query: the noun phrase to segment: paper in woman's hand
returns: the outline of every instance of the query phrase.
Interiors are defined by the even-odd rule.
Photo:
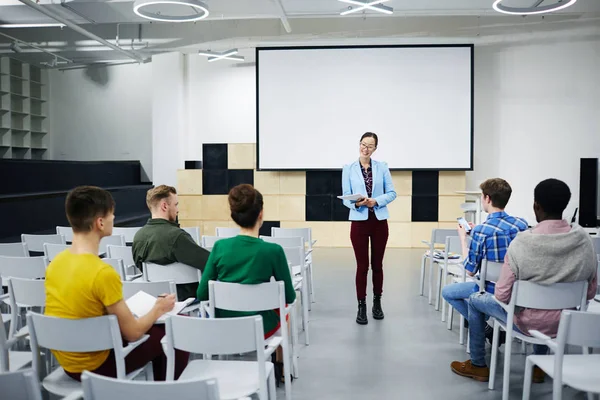
[[[366,198],[366,196],[361,194],[353,194],[351,195],[337,196],[338,199],[343,200],[348,200],[352,202],[356,202],[358,201]]]

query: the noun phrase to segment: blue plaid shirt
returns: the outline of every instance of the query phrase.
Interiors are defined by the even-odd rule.
[[[528,229],[528,224],[524,219],[517,217],[509,216],[506,212],[503,211],[489,214],[487,219],[483,224],[475,226],[470,233],[471,240],[468,257],[464,261],[464,266],[467,271],[474,273],[479,271],[483,258],[493,262],[503,262],[510,243],[516,236],[521,231]],[[486,282],[486,291],[493,294],[495,289],[495,282]],[[476,286],[473,291],[477,291],[480,289]]]

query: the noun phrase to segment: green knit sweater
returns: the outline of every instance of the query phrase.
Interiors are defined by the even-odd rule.
[[[202,276],[197,292],[197,298],[201,301],[208,300],[208,284],[210,280],[234,283],[249,284],[257,284],[269,282],[272,276],[278,281],[284,281],[286,302],[291,303],[295,300],[296,296],[284,251],[279,245],[265,242],[261,239],[243,235],[217,241],[211,252]],[[238,317],[258,314],[262,316],[265,335],[272,333],[279,325],[279,315],[273,310],[258,312],[237,312],[217,309],[217,317]]]

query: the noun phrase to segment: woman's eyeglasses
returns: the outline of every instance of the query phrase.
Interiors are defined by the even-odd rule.
[[[370,151],[372,151],[377,147],[372,145],[367,145],[361,142],[360,145],[361,148],[366,149]]]

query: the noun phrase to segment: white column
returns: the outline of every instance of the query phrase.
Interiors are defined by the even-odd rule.
[[[184,150],[186,134],[186,120],[187,116],[184,96],[186,83],[185,64],[184,54],[179,53],[167,53],[158,55],[152,56],[152,82],[147,83],[152,85],[152,132],[153,184],[158,185],[163,184],[176,186],[176,170],[184,168]]]

